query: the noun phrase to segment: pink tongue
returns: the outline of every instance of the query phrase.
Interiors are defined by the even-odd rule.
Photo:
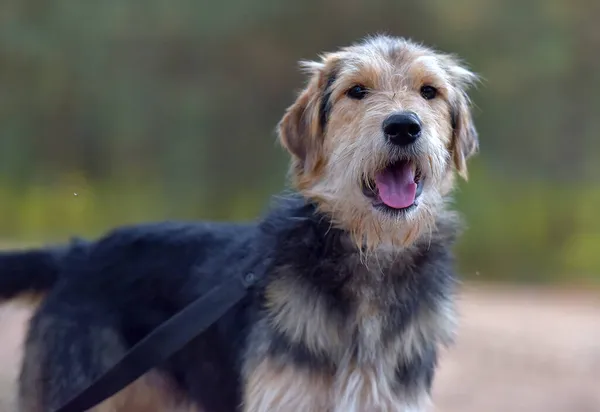
[[[415,182],[415,173],[413,168],[409,162],[403,162],[396,166],[388,168],[376,175],[375,180],[381,200],[389,207],[397,209],[401,209],[411,206],[415,200],[417,185]]]

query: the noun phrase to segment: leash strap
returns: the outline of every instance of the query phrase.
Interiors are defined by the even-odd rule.
[[[238,277],[230,282],[223,282],[215,286],[204,295],[189,305],[155,329],[129,350],[121,360],[81,392],[54,412],[84,412],[112,396],[140,377],[156,365],[165,361],[177,351],[220,319],[229,310],[246,296],[248,289],[257,282],[257,276],[251,272]]]

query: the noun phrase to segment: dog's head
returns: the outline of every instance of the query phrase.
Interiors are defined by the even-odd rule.
[[[322,56],[320,61],[302,63],[310,76],[309,83],[286,113],[279,125],[279,139],[292,156],[292,179],[296,188],[313,201],[340,227],[349,231],[360,245],[372,247],[385,243],[408,245],[421,235],[432,230],[436,216],[442,210],[444,198],[452,189],[455,172],[467,179],[467,159],[478,150],[478,138],[471,116],[467,88],[476,81],[476,75],[461,65],[457,59],[399,38],[376,36],[355,45]]]

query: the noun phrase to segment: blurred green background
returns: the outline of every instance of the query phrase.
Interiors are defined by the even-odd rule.
[[[486,80],[472,95],[482,152],[471,164],[469,184],[461,184],[455,200],[470,226],[458,246],[462,271],[468,279],[540,282],[600,283],[600,75],[600,28],[597,24],[600,3],[596,0],[412,1],[377,0],[230,1],[154,0],[127,2],[122,0],[80,1],[2,0],[0,4],[0,241],[7,244],[59,241],[73,234],[95,236],[116,225],[153,220],[178,219],[247,219],[256,217],[284,186],[287,156],[275,143],[275,125],[304,82],[296,63],[378,31],[404,36],[462,56]]]

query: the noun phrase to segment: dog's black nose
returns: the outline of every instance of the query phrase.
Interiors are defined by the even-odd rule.
[[[382,126],[385,136],[389,142],[395,145],[405,146],[414,143],[421,134],[421,124],[416,114],[411,112],[403,112],[390,115],[389,117],[385,119]]]

